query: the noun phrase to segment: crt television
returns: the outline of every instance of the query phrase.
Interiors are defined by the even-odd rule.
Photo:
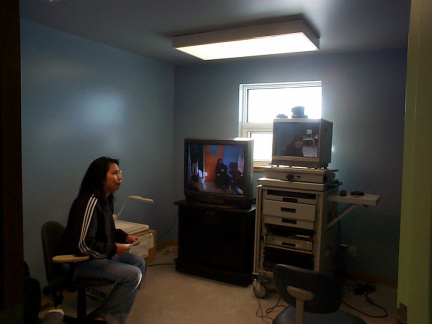
[[[226,139],[208,139],[186,138],[184,142],[184,189],[185,197],[188,203],[200,204],[231,208],[247,209],[251,207],[253,198],[253,140],[248,138]]]
[[[322,119],[293,118],[295,119],[275,119],[273,125],[272,165],[303,167],[314,168],[326,168],[331,161],[333,123]]]

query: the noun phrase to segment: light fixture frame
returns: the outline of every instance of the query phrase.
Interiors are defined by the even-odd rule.
[[[199,33],[193,34],[176,36],[172,38],[172,47],[182,51],[182,48],[191,46],[208,45],[218,43],[226,43],[235,41],[253,39],[299,33],[303,33],[315,47],[315,50],[319,50],[319,38],[311,28],[301,19],[294,20],[291,20],[279,22],[247,26]],[[210,58],[214,60],[218,58]]]

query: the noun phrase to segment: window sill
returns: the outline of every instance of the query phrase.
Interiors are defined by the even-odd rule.
[[[264,172],[264,166],[254,166],[253,169],[254,172]]]

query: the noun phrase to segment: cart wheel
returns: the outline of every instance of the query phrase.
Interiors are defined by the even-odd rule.
[[[253,291],[256,297],[262,299],[267,297],[268,291],[266,284],[262,282],[257,282],[255,283],[254,284]]]

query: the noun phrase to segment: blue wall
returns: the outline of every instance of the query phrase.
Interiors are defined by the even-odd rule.
[[[397,279],[403,142],[406,71],[406,49],[387,50],[341,54],[288,56],[245,60],[217,61],[200,64],[176,67],[175,75],[174,142],[174,159],[181,160],[182,142],[185,137],[238,137],[239,95],[239,85],[243,83],[254,83],[322,80],[323,84],[323,118],[334,122],[333,141],[334,150],[329,168],[338,169],[337,176],[347,191],[359,190],[382,195],[378,207],[359,207],[341,221],[342,242],[357,246],[357,258],[347,265],[349,270]],[[175,186],[174,199],[182,199],[181,184],[181,164],[174,164]],[[263,175],[257,172],[254,179]]]
[[[123,184],[117,195],[117,213],[128,195],[139,195],[155,199],[155,205],[147,205],[131,200],[120,218],[127,220],[145,222],[158,231],[158,237],[176,238],[176,230],[166,233],[175,220],[171,183],[173,166],[173,105],[174,67],[164,64],[21,20],[22,100],[24,238],[25,260],[29,263],[32,275],[41,280],[45,279],[41,246],[40,229],[44,221],[53,220],[66,224],[69,208],[78,191],[81,180],[90,162],[96,158],[105,155],[120,159],[120,167],[123,171]]]

